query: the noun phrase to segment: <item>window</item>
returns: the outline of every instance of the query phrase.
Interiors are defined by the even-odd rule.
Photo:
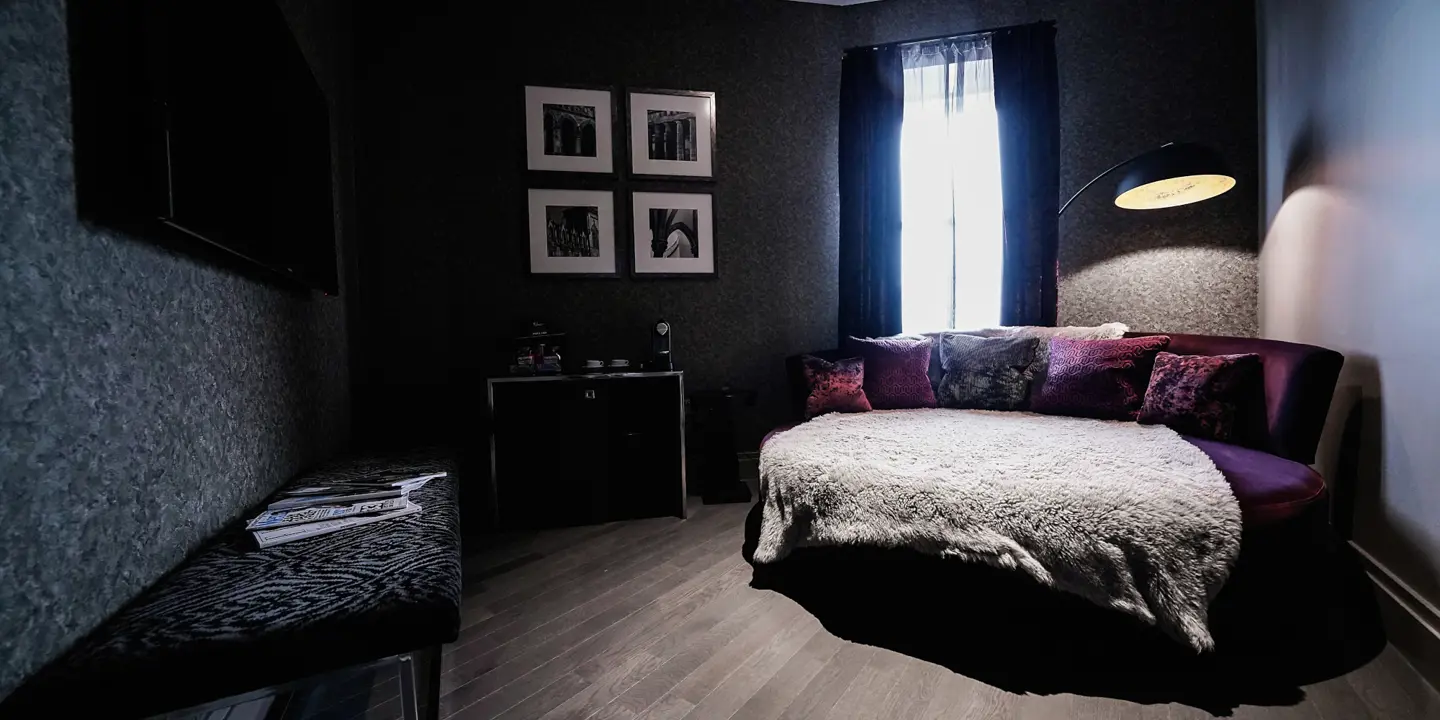
[[[904,55],[904,111],[901,141],[902,231],[902,326],[905,333],[994,326],[1000,323],[1003,235],[999,140],[993,89],[993,69],[988,36],[914,45]]]

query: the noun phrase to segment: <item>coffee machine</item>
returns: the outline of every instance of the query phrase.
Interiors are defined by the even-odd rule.
[[[673,371],[674,367],[672,353],[672,326],[662,318],[651,327],[651,357],[644,365],[645,370],[653,372]]]

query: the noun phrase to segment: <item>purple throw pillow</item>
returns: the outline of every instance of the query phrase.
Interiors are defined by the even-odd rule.
[[[1032,401],[1032,410],[1040,413],[1109,419],[1135,420],[1141,408],[1156,354],[1169,345],[1169,336],[1144,337],[1108,340],[1077,340],[1057,337],[1050,340],[1048,373],[1039,394]]]
[[[830,362],[813,356],[803,356],[802,362],[809,393],[806,402],[806,420],[830,412],[869,412],[872,408],[863,387],[865,372],[864,360],[857,357]]]
[[[935,408],[937,404],[929,373],[932,338],[896,336],[876,339],[849,338],[847,351],[863,357],[865,364],[865,392],[874,409],[896,409]]]
[[[1251,420],[1257,401],[1263,401],[1263,367],[1259,354],[1242,354],[1210,356],[1173,354],[1163,351],[1157,355],[1138,421],[1144,424],[1164,424],[1183,434],[1224,442],[1242,441],[1246,423]]]

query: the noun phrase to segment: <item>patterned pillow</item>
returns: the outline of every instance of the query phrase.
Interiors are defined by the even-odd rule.
[[[1032,369],[1036,379],[1042,381],[1047,374],[1049,362],[1049,341],[1054,338],[1062,338],[1074,340],[1098,340],[1121,339],[1128,330],[1128,326],[1121,323],[1108,323],[1097,326],[1045,327],[1035,326],[1018,327],[1012,337],[1034,337],[1039,339],[1040,345],[1037,350],[1036,361]]]
[[[1032,410],[1040,413],[1109,419],[1135,420],[1141,407],[1156,354],[1169,345],[1169,336],[1149,336],[1136,338],[1107,340],[1080,340],[1058,337],[1050,339],[1048,374],[1040,391],[1032,400]]]
[[[1112,322],[1094,326],[1006,326],[946,332],[945,335],[960,334],[990,338],[1005,337],[1028,337],[1038,339],[1036,357],[1030,368],[1032,378],[1031,387],[1031,401],[1043,385],[1049,365],[1049,340],[1055,337],[1095,340],[1123,338],[1129,327],[1122,323]],[[932,365],[933,383],[938,384],[943,374],[938,359]]]
[[[1262,361],[1257,354],[1244,354],[1209,356],[1190,355],[1184,356],[1161,352],[1157,356],[1138,420],[1142,424],[1164,424],[1183,434],[1225,442],[1241,439],[1245,424],[1263,389]]]
[[[872,408],[864,390],[864,360],[857,357],[830,362],[813,356],[803,356],[802,362],[809,393],[806,403],[806,420],[830,412],[869,412]]]
[[[1039,339],[1031,337],[1010,337],[984,338],[959,334],[945,336],[939,348],[945,372],[939,386],[938,399],[942,407],[1005,410],[1023,409],[1027,404],[1031,379],[1029,367],[1034,362]]]
[[[849,338],[847,352],[857,354],[865,360],[865,393],[874,409],[907,409],[936,407],[934,391],[927,373],[930,361],[932,342],[929,337],[896,336],[876,339]]]

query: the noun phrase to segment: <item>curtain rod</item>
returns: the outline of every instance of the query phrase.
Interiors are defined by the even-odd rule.
[[[1055,26],[1055,20],[1045,20],[1038,22],[1010,25],[959,33],[950,33],[915,39],[847,48],[844,53],[862,50],[870,50],[893,47],[900,47],[948,39],[997,33],[1034,25],[1044,25]]]

